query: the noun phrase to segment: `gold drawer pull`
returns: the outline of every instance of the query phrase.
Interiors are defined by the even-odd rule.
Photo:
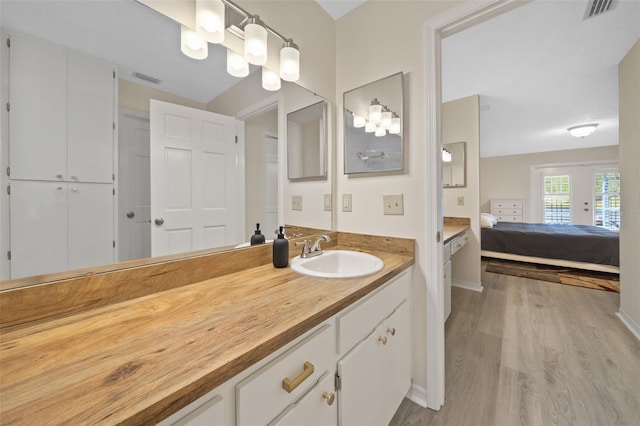
[[[386,345],[387,341],[387,337],[383,336],[380,336],[378,339],[378,341],[382,342],[383,345]]]
[[[387,332],[391,334],[393,336],[395,336],[396,330],[395,328],[389,327],[387,330]]]
[[[330,393],[325,391],[325,392],[322,393],[322,397],[326,400],[327,405],[331,406],[333,403],[335,399],[335,395],[334,393]]]
[[[282,382],[282,386],[284,390],[290,393],[295,389],[306,379],[313,374],[314,370],[314,365],[309,362],[305,362],[303,370],[299,375],[292,380],[288,378],[284,378]]]

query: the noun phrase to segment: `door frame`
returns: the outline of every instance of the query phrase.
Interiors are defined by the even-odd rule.
[[[279,176],[280,178],[279,168],[281,161],[279,155],[279,151],[280,141],[277,134],[269,131],[263,131],[263,145],[267,138],[275,139],[277,143],[278,151],[277,163],[278,165],[278,174],[276,178],[277,182],[278,189],[279,189]],[[262,220],[263,224],[267,223],[265,219],[266,211],[266,204],[265,200],[266,192],[263,188],[262,195]],[[265,173],[267,168],[266,169],[267,159],[266,152],[263,147],[263,154],[262,158],[263,166],[263,180],[265,183],[267,182]],[[277,205],[278,213],[278,222],[276,223],[281,223],[281,215],[280,194],[280,190],[278,190],[278,199]],[[263,234],[265,234],[267,239],[272,239],[274,238],[272,234],[269,234],[270,230],[263,226]]]

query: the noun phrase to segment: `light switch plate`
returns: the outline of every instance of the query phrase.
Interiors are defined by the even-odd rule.
[[[291,209],[297,211],[301,211],[302,209],[302,196],[293,195],[291,199],[292,203]]]
[[[342,211],[345,212],[352,212],[352,194],[342,194]]]
[[[403,194],[397,195],[383,195],[384,211],[384,215],[404,215]]]
[[[332,203],[331,194],[324,194],[324,211],[331,211],[332,209]]]
[[[457,205],[460,206],[464,206],[464,197],[462,196],[458,196],[457,199]]]

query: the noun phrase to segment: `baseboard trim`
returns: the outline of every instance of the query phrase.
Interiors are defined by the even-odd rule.
[[[633,319],[622,310],[620,307],[619,310],[616,314],[619,318],[637,339],[640,340],[640,325],[636,323]]]
[[[413,383],[409,391],[406,396],[406,398],[419,405],[424,408],[427,408],[427,394],[426,389]]]
[[[457,280],[452,280],[451,285],[457,287],[465,289],[472,290],[477,292],[481,292],[483,291],[483,287],[481,283],[475,283]]]

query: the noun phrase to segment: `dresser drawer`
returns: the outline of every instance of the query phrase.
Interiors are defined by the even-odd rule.
[[[318,380],[325,372],[334,370],[335,344],[335,330],[330,324],[326,324],[286,352],[240,382],[236,387],[236,425],[264,425],[274,420],[285,408],[305,394]],[[292,389],[285,390],[285,379]]]
[[[507,200],[503,200],[505,201],[493,201],[491,202],[491,206],[492,210],[494,209],[509,208],[513,208],[522,210],[524,206],[524,205],[523,201]]]
[[[452,256],[459,250],[468,243],[469,239],[469,237],[468,232],[465,232],[465,233],[459,236],[452,241],[451,242],[451,256]]]
[[[522,208],[516,209],[518,208],[497,208],[492,210],[494,216],[502,215],[509,216],[522,216],[523,212]]]
[[[520,214],[520,216],[510,216],[506,215],[504,216],[498,216],[496,217],[499,222],[523,222],[523,218]]]

